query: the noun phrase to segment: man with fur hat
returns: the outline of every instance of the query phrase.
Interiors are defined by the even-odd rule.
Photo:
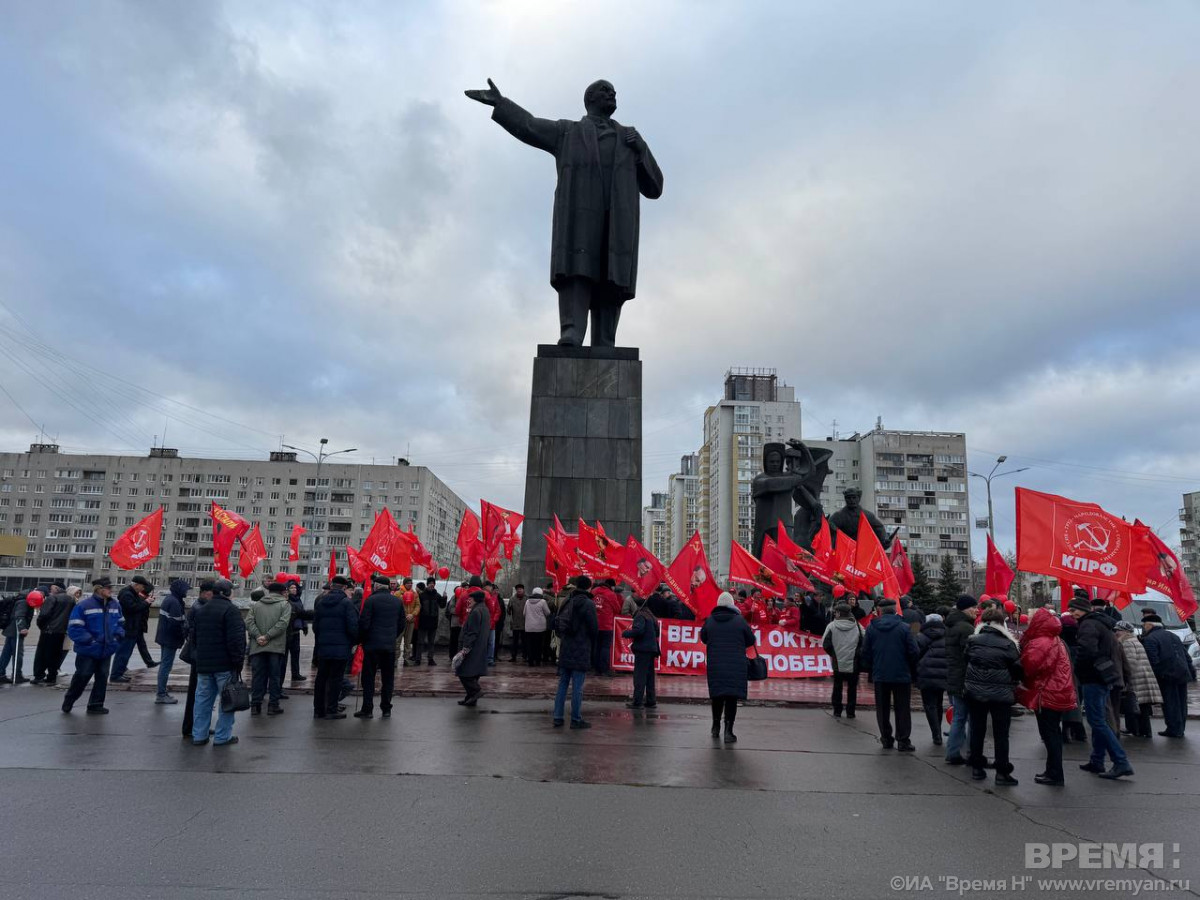
[[[107,577],[100,577],[93,582],[93,594],[74,608],[68,623],[68,634],[74,646],[75,658],[75,671],[62,704],[62,711],[69,714],[91,678],[92,687],[87,706],[88,714],[108,714],[104,704],[111,661],[125,635],[124,622],[120,606],[112,597],[112,581]]]

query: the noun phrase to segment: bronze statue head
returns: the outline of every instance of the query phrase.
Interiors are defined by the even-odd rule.
[[[609,117],[617,109],[615,88],[609,81],[601,79],[594,82],[587,87],[584,96],[584,105],[588,114]]]
[[[783,473],[784,460],[785,454],[785,445],[778,443],[765,443],[763,446],[763,466],[765,474],[772,475],[778,475]]]
[[[860,504],[862,495],[861,490],[855,487],[849,487],[844,490],[843,495],[847,509],[854,510],[858,508]]]

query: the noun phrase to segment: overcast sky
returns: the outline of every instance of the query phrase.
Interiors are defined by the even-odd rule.
[[[724,370],[733,365],[774,367],[802,401],[805,436],[885,427],[966,432],[974,470],[1006,452],[1025,483],[1143,518],[1175,545],[1181,492],[1200,488],[1200,152],[1200,6],[1193,3],[976,4],[747,2],[231,3],[90,0],[86,3],[6,2],[0,17],[0,386],[0,449],[24,449],[42,424],[67,449],[144,453],[158,434],[188,455],[263,455],[281,442],[360,448],[357,459],[408,457],[430,467],[473,504],[480,496],[521,509],[532,355],[557,337],[556,297],[547,283],[553,160],[508,136],[461,92],[493,78],[504,93],[541,117],[578,118],[586,84],[604,76],[618,88],[618,120],[641,130],[666,175],[662,199],[643,202],[638,296],[625,307],[619,342],[640,347],[644,364],[645,493],[663,488],[680,455],[699,448],[703,408],[720,398]],[[996,498],[1001,545],[1012,546],[1012,478]],[[982,490],[972,478],[972,514],[985,515]]]

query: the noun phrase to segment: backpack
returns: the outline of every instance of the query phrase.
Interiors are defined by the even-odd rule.
[[[14,610],[18,595],[9,595],[0,597],[0,630],[6,629],[12,622]]]
[[[573,634],[575,630],[572,613],[573,603],[573,596],[561,607],[556,616],[554,622],[554,632],[560,637],[567,637]]]

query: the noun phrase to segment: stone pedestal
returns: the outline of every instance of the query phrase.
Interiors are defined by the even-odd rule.
[[[642,473],[641,393],[642,371],[637,348],[601,348],[540,345],[534,364],[521,553],[520,579],[528,589],[546,584],[544,532],[552,527],[555,513],[569,532],[577,530],[577,519],[600,520],[609,534],[622,543],[629,533],[641,539]]]

